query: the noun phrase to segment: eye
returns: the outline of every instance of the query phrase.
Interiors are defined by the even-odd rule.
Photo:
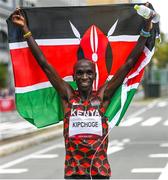
[[[77,72],[76,70],[76,75],[82,75],[83,73],[83,71],[79,70]]]
[[[88,70],[87,73],[88,75],[92,75],[93,73],[93,71],[92,70]]]

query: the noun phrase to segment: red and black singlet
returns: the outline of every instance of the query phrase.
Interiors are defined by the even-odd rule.
[[[104,117],[104,109],[101,102],[100,98],[97,96],[95,96],[89,101],[82,102],[77,94],[73,99],[70,100],[68,107],[65,111],[64,126],[64,134],[66,151],[65,164],[65,177],[76,175],[84,175],[89,176],[91,171],[91,176],[103,176],[110,177],[111,173],[110,166],[108,162],[107,157],[108,138],[103,139],[108,134],[108,129],[107,118]],[[93,155],[95,157],[92,162]],[[91,162],[93,163],[91,167]]]

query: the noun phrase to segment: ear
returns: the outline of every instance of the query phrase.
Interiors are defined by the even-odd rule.
[[[75,75],[73,73],[73,81],[76,81]]]

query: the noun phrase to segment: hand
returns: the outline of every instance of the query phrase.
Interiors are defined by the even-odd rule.
[[[145,26],[144,30],[147,31],[151,31],[151,30],[153,27],[152,19],[155,17],[155,14],[152,14],[149,19],[146,20]],[[146,4],[145,2],[145,6],[150,7],[148,6],[150,5],[148,1]]]
[[[21,14],[21,9],[17,8],[12,15],[12,22],[16,25],[22,28],[25,28],[23,27],[27,26],[26,20],[22,13]]]

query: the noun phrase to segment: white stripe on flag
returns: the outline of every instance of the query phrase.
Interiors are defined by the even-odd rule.
[[[131,84],[133,85],[127,86],[127,85],[123,83],[121,93],[121,105],[120,109],[113,118],[112,120],[109,120],[109,125],[110,129],[109,127],[110,131],[111,131],[111,130],[117,123],[120,117],[122,110],[127,99],[127,92],[131,90],[132,89],[137,89],[139,85],[139,83]]]
[[[51,83],[48,81],[49,82],[38,83],[34,85],[30,86],[20,87],[15,87],[15,93],[24,93],[33,91],[42,89],[52,87]],[[127,87],[128,88],[127,92],[128,91],[132,89],[137,89],[139,84],[140,83],[137,83],[133,84]],[[66,81],[71,81],[71,82],[73,81],[73,77],[71,76],[67,76],[62,79]]]
[[[15,93],[24,93],[33,91],[42,89],[52,87],[51,83],[48,81],[46,82],[44,82],[29,86],[21,87],[15,87]],[[67,76],[63,78],[63,80],[68,81],[73,81],[73,77],[71,76]]]
[[[132,78],[137,76],[144,67],[145,69],[145,66],[149,63],[151,59],[153,54],[154,54],[154,47],[151,52],[147,47],[144,48],[144,52],[146,56],[146,57],[141,63],[139,68],[133,73],[128,77],[125,78],[123,84],[122,83],[121,94],[121,106],[119,110],[113,118],[114,119],[109,120],[109,128],[111,132],[111,130],[117,123],[119,119],[125,103],[127,100],[127,93],[130,89],[128,85],[127,87],[127,84],[128,80]]]
[[[36,39],[37,44],[41,46],[45,46],[62,45],[79,45],[80,43],[80,39],[76,38],[70,38],[66,39]],[[108,38],[110,42],[122,41],[129,42],[133,42],[138,40],[139,35],[121,35],[119,36],[109,36]],[[25,48],[29,47],[28,46],[26,41],[22,42],[9,43],[9,46],[10,50]]]
[[[15,87],[15,93],[24,93],[33,91],[46,88],[51,87],[52,87],[51,83],[49,81],[47,82],[39,83],[31,86],[21,87]]]
[[[139,83],[134,83],[136,84],[132,84],[128,86],[127,87],[127,92],[133,89],[137,89],[139,85]]]
[[[141,63],[135,72],[130,75],[129,77],[125,78],[124,82],[126,83],[129,79],[136,77],[141,71],[141,70],[145,68],[145,67],[150,61],[154,53],[154,49],[156,48],[151,49],[153,50],[151,51],[146,47],[145,46],[144,51],[146,57]]]
[[[135,41],[136,43],[137,39],[138,41],[139,35],[120,35],[118,36],[109,36],[108,39],[110,42],[117,42],[121,41],[130,42],[134,42]]]
[[[109,131],[110,132],[112,128],[116,125],[120,117],[122,110],[127,99],[127,85],[123,83],[122,85],[121,92],[121,106],[119,110],[113,118],[109,123],[109,128],[110,126]]]
[[[80,44],[80,40],[76,38],[71,38],[67,39],[36,39],[37,44],[41,46],[46,46],[61,45],[78,45]],[[10,50],[25,48],[29,47],[28,46],[27,42],[25,41],[23,42],[21,42],[9,43],[9,46]]]

